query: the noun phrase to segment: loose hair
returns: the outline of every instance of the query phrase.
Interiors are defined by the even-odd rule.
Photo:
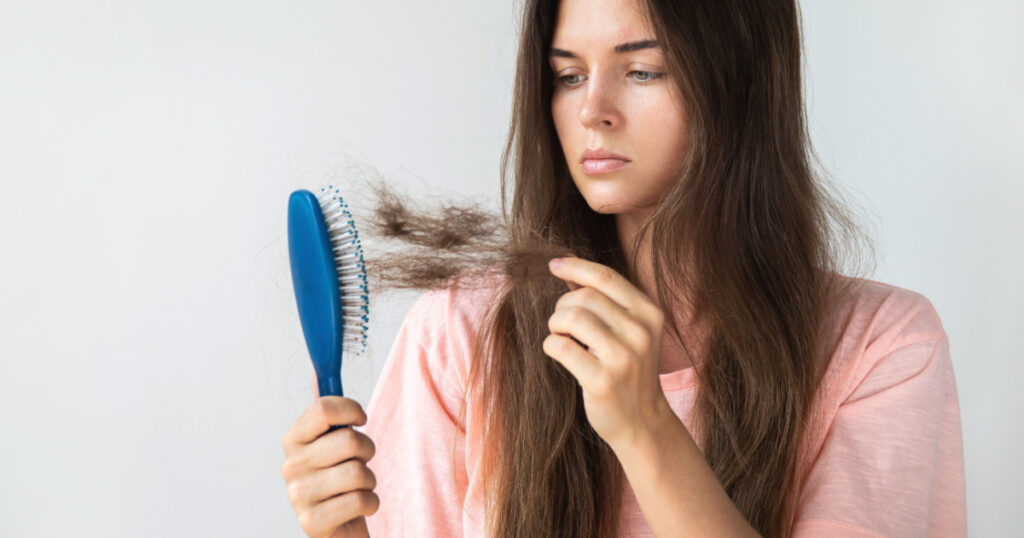
[[[568,253],[607,265],[635,283],[639,242],[649,231],[658,305],[667,313],[684,301],[709,328],[703,343],[685,339],[674,316],[664,318],[674,340],[690,357],[697,381],[692,434],[721,485],[750,524],[764,536],[788,536],[801,480],[796,467],[813,399],[830,353],[825,332],[832,307],[846,294],[853,279],[841,276],[846,263],[873,259],[873,247],[840,197],[813,166],[802,97],[800,17],[795,0],[647,0],[641,3],[690,118],[690,148],[685,165],[635,239],[632,257],[619,244],[614,216],[593,211],[573,183],[550,113],[554,78],[547,61],[558,12],[558,0],[524,0],[510,130],[501,163],[501,214],[470,204],[447,204],[435,212],[415,208],[383,183],[375,186],[378,205],[361,223],[371,235],[401,240],[403,247],[373,254],[368,263],[374,289],[460,287],[474,274],[491,274],[498,293],[481,325],[466,391],[476,395],[486,417],[484,462],[488,531],[497,537],[608,537],[616,535],[624,474],[615,454],[591,427],[585,415],[581,389],[572,374],[542,351],[549,316],[567,286],[547,271],[547,260]]]

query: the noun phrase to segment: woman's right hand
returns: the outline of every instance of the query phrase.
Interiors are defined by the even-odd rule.
[[[377,480],[365,464],[374,456],[375,446],[368,436],[347,426],[325,434],[331,425],[365,425],[366,416],[359,403],[351,399],[338,396],[322,396],[318,395],[284,436],[282,442],[286,458],[282,466],[282,474],[287,484],[288,496],[304,532],[311,538],[363,538],[368,536],[365,517],[376,512],[379,506],[379,498],[373,491]]]

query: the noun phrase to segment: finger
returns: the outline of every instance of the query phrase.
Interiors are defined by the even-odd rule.
[[[542,343],[542,348],[547,355],[562,364],[577,380],[581,386],[586,390],[596,384],[598,379],[602,374],[602,369],[600,363],[595,356],[586,351],[569,337],[556,334],[549,334]]]
[[[365,462],[369,461],[375,455],[375,444],[366,434],[352,428],[342,428],[329,433],[309,446],[311,450],[307,459],[308,465],[316,469],[329,468],[340,463],[351,459],[355,459]]]
[[[281,468],[281,474],[290,485],[295,482],[309,480],[310,476],[343,463],[352,462],[368,463],[375,455],[375,445],[368,436],[352,428],[343,428],[322,437],[310,444],[299,446],[287,456]],[[294,493],[289,491],[291,497]],[[306,499],[307,504],[311,501]],[[301,483],[298,487],[303,487]]]
[[[313,506],[323,501],[343,493],[360,489],[373,489],[376,485],[376,478],[367,466],[359,460],[351,459],[337,465],[288,480],[288,495],[291,502],[296,506]]]
[[[307,494],[308,498],[302,500],[307,504],[314,504],[322,502],[342,493],[363,489],[372,491],[376,486],[376,478],[370,469],[360,460],[352,459],[326,469],[322,469],[310,477]]]
[[[646,314],[652,305],[650,300],[646,296],[624,277],[609,267],[598,263],[574,257],[565,257],[559,267],[548,266],[554,275],[564,280],[571,281],[582,286],[591,286],[603,293],[629,312],[637,315]]]
[[[373,491],[356,490],[329,499],[317,505],[302,515],[302,528],[309,534],[315,536],[324,536],[333,535],[333,531],[343,525],[348,526],[353,524],[357,530],[359,526],[357,518],[371,515],[376,512],[379,507],[379,498]],[[365,530],[365,522],[361,526]]]
[[[624,356],[628,352],[608,325],[588,308],[574,305],[566,307],[558,308],[548,320],[548,329],[555,334],[573,337],[587,348],[588,352],[596,356],[599,360],[604,357]]]
[[[314,390],[315,400],[321,397],[319,391],[319,380],[315,372],[313,374],[312,382]],[[365,422],[365,413],[363,423],[358,423],[355,425],[363,425]],[[329,424],[333,426],[338,423],[332,422]],[[328,414],[328,419],[330,419],[332,415]],[[359,405],[357,401],[355,405]],[[347,398],[344,399],[348,400]]]
[[[601,292],[591,287],[585,287],[573,292],[565,293],[556,303],[556,310],[583,307],[590,311],[609,327],[615,339],[629,349],[641,352],[649,346],[654,338],[660,333],[661,326],[657,320],[644,319],[628,312]]]
[[[331,425],[365,425],[367,416],[358,402],[349,398],[338,396],[323,396],[315,399],[305,410],[289,431],[284,436],[283,443],[286,453],[295,447],[311,443],[329,429]]]
[[[329,538],[367,538],[369,535],[365,516],[360,516],[347,522],[337,529],[335,533]]]
[[[593,287],[583,287],[574,291],[563,294],[555,304],[555,312],[562,310],[567,310],[577,307],[585,308],[597,316],[600,321],[610,328],[620,337],[617,328],[637,323],[634,317],[621,306]]]

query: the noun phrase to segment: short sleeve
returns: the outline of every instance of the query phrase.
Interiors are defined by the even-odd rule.
[[[375,491],[380,500],[378,511],[366,519],[371,537],[410,536],[462,536],[462,507],[466,492],[467,480],[464,452],[464,432],[457,425],[462,395],[455,357],[445,333],[445,316],[448,304],[446,291],[433,290],[420,297],[412,306],[399,330],[367,408],[367,422],[361,429],[376,445],[375,455],[367,464],[377,479]]]
[[[799,498],[793,537],[880,537],[966,536],[966,507],[960,411],[948,340],[937,314],[929,301],[918,295],[918,305],[897,337],[886,343],[887,349],[866,360],[865,373],[847,393],[845,400],[839,405],[818,456],[811,467]]]

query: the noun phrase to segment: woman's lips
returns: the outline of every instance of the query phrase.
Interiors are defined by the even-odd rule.
[[[618,159],[589,159],[582,161],[581,166],[584,173],[589,174],[598,174],[612,172],[619,170],[626,166],[629,161]]]

